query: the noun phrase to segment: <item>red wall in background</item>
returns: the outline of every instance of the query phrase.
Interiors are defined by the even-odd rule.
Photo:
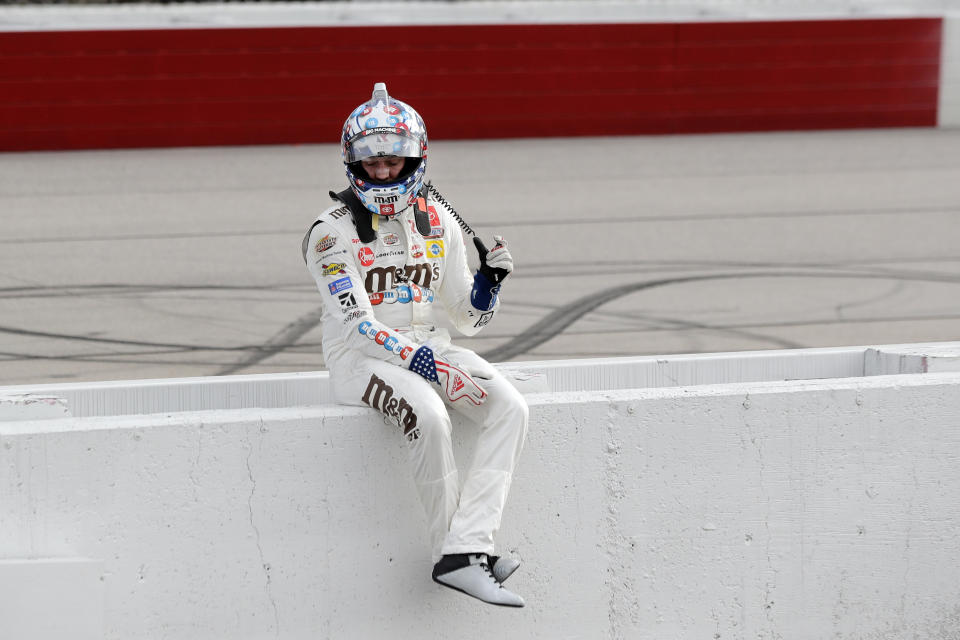
[[[374,81],[386,81],[391,94],[414,105],[424,116],[431,139],[671,133],[936,125],[942,23],[940,18],[769,22],[571,25],[497,25],[269,28],[0,33],[0,150],[14,150],[334,142],[349,111],[370,96]]]

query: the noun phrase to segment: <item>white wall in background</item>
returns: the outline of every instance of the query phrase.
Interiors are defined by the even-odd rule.
[[[938,114],[938,125],[942,127],[960,127],[960,10],[944,17],[943,26],[943,38],[941,62],[941,75]]]
[[[66,6],[13,6],[0,9],[0,31],[21,31],[78,29],[201,28],[263,26],[354,26],[416,24],[491,24],[722,21],[840,18],[931,17],[960,12],[957,0],[747,0],[460,0],[449,3],[387,0],[354,2],[227,3]]]

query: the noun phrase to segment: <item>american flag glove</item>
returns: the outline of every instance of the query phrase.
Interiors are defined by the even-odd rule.
[[[435,357],[431,348],[423,344],[415,353],[409,366],[410,370],[439,385],[451,403],[461,401],[469,402],[475,405],[481,405],[485,400],[487,395],[484,389],[468,374],[460,368]]]

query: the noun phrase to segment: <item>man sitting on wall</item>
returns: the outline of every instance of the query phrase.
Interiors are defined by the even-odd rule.
[[[460,225],[473,232],[425,180],[427,137],[423,120],[412,107],[389,96],[383,83],[376,84],[371,99],[357,107],[344,123],[340,148],[350,188],[332,195],[338,201],[315,220],[303,243],[303,256],[323,298],[323,349],[335,397],[344,404],[367,404],[395,421],[406,443],[416,485],[427,513],[436,582],[493,604],[522,608],[524,600],[501,585],[520,565],[516,560],[494,555],[494,541],[528,425],[528,408],[521,394],[492,366],[472,351],[452,344],[447,331],[436,327],[435,312],[438,306],[460,332],[473,336],[489,323],[498,310],[500,285],[513,269],[513,260],[502,237],[490,251],[475,237],[481,266],[471,275]],[[461,484],[453,453],[449,409],[458,411],[481,426],[472,465]]]

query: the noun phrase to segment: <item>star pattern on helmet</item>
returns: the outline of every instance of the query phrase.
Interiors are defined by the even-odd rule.
[[[426,346],[421,346],[416,352],[410,365],[409,369],[428,380],[437,383],[439,383],[435,360],[432,350]]]

